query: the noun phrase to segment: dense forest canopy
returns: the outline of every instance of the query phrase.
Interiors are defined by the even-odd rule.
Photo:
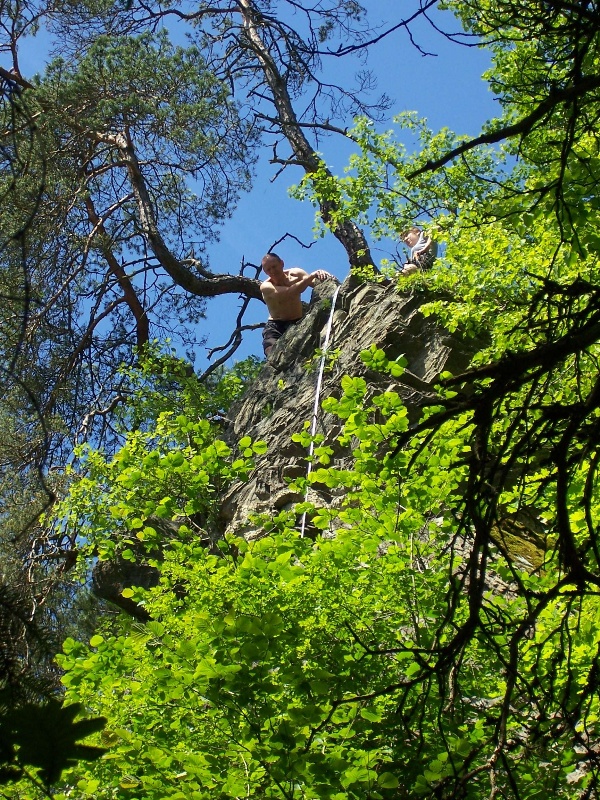
[[[220,6],[131,3],[2,3],[2,86],[2,168],[0,324],[2,328],[0,623],[3,629],[0,740],[2,791],[6,797],[191,798],[474,798],[598,797],[599,552],[598,523],[600,281],[598,224],[599,8],[592,2],[482,0],[417,3],[386,30],[374,29],[370,10],[351,0],[316,4],[240,0]],[[369,242],[397,238],[416,218],[445,248],[431,272],[402,280],[401,291],[428,291],[424,312],[479,343],[469,372],[440,376],[437,398],[412,426],[398,393],[370,394],[364,380],[349,375],[323,408],[339,418],[355,461],[342,471],[318,445],[310,480],[345,490],[337,510],[302,504],[317,529],[338,531],[334,537],[300,538],[292,512],[262,520],[266,536],[252,544],[233,534],[212,545],[219,493],[232,479],[243,479],[265,444],[242,439],[238,453],[219,439],[218,417],[253,375],[253,363],[199,377],[153,342],[169,331],[182,343],[216,294],[260,298],[256,269],[243,265],[239,275],[212,272],[205,247],[250,181],[258,149],[267,145],[276,166],[302,169],[294,194],[315,204],[322,227],[338,239],[358,280],[396,280],[395,258],[375,264]],[[384,134],[375,122],[386,102],[370,108],[360,94],[332,86],[321,72],[323,53],[365,51],[378,37],[394,35],[439,6],[453,11],[464,32],[446,34],[460,46],[486,46],[493,57],[487,78],[502,111],[473,139],[430,129],[415,108]],[[67,616],[85,603],[91,565],[118,557],[159,570],[155,588],[125,590],[147,621],[82,610],[68,631]],[[19,71],[19,39],[42,24],[62,42],[62,53],[37,80]],[[337,176],[319,153],[323,133],[342,135],[357,145],[346,172]],[[539,558],[526,569],[506,542],[514,531],[534,539]],[[369,368],[396,376],[403,368],[375,346],[361,354]],[[169,39],[170,17],[190,33],[184,46]],[[61,668],[65,705],[55,693]],[[231,344],[244,333],[241,314]],[[57,666],[52,659],[67,632]]]

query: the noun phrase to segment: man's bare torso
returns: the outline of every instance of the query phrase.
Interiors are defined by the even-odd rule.
[[[298,267],[282,271],[281,276],[267,278],[261,285],[261,291],[269,312],[269,319],[287,321],[301,319],[303,312],[300,294],[290,290],[296,282],[308,274]]]

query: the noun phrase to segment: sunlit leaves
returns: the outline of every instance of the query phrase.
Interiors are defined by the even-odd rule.
[[[362,119],[351,133],[360,147],[342,178],[317,169],[299,190],[333,206],[332,225],[349,218],[370,224],[375,236],[396,236],[418,216],[443,244],[442,256],[422,281],[432,293],[422,312],[477,346],[476,369],[465,377],[443,372],[411,423],[399,387],[406,364],[391,360],[377,343],[363,351],[364,376],[347,375],[322,407],[342,430],[335,443],[302,431],[294,441],[315,444],[311,474],[290,486],[294,492],[313,487],[331,498],[326,505],[304,502],[296,510],[309,518],[309,536],[299,536],[293,510],[263,518],[265,538],[250,542],[229,535],[209,551],[194,534],[193,512],[210,521],[215,495],[230,477],[243,477],[265,445],[243,436],[235,453],[187,414],[160,414],[153,429],[131,435],[116,460],[89,452],[90,476],[58,522],[68,528],[85,521],[84,538],[94,556],[135,558],[134,539],[157,547],[155,518],[184,523],[161,550],[160,585],[148,591],[135,586],[124,591],[148,610],[152,621],[136,629],[127,622],[109,626],[85,645],[67,641],[61,661],[69,697],[110,718],[111,753],[82,777],[82,789],[109,798],[131,791],[144,798],[278,797],[337,800],[368,797],[517,798],[593,796],[597,766],[599,634],[596,610],[598,575],[598,318],[597,158],[594,126],[564,114],[561,106],[513,146],[476,149],[432,171],[428,166],[465,141],[448,130],[432,131],[415,115],[404,115],[397,125],[420,145],[415,153]],[[492,82],[502,94],[503,118],[485,126],[487,135],[520,118],[547,92],[549,41],[523,37],[499,44]],[[511,16],[490,29],[469,22],[479,32],[503,35],[518,20],[519,6],[512,5]],[[389,390],[375,393],[367,380],[370,370],[389,375]],[[496,15],[503,4],[483,3],[463,12]],[[571,65],[562,59],[555,80],[566,81]],[[596,68],[591,50],[579,66]],[[330,463],[341,447],[345,459]]]
[[[158,533],[156,520],[175,522],[178,535],[184,539],[197,531],[197,520],[201,518],[203,526],[210,526],[213,515],[217,513],[216,499],[219,491],[233,479],[246,476],[252,467],[252,456],[265,450],[265,442],[251,442],[247,437],[240,442],[241,455],[234,454],[227,444],[215,437],[215,433],[209,421],[164,411],[160,413],[153,428],[129,433],[124,444],[111,459],[91,448],[80,448],[78,469],[70,468],[73,479],[68,498],[57,508],[53,525],[64,532],[73,530],[82,535],[81,522],[84,518],[96,532],[93,543],[82,537],[81,545],[84,550],[91,549],[100,560],[112,558],[118,553],[126,560],[135,561],[137,552],[154,552],[164,545],[164,532]]]
[[[598,711],[591,680],[600,640],[591,602],[579,600],[568,582],[562,587],[551,550],[527,562],[526,549],[493,531],[478,551],[474,530],[464,524],[464,493],[477,455],[476,416],[467,404],[459,414],[445,411],[462,400],[451,373],[442,372],[436,401],[424,409],[418,428],[409,436],[407,408],[391,383],[389,390],[373,394],[363,377],[343,376],[339,392],[322,405],[343,424],[338,443],[351,448],[352,460],[329,465],[334,450],[319,433],[314,439],[313,471],[290,488],[302,492],[308,485],[338,493],[339,502],[326,507],[300,503],[297,512],[307,514],[314,541],[297,533],[291,511],[262,521],[269,535],[253,543],[230,535],[218,543],[218,557],[195,542],[187,522],[163,550],[160,586],[149,591],[134,587],[123,593],[146,608],[153,620],[138,631],[107,631],[92,638],[89,648],[67,641],[61,661],[70,697],[111,718],[111,728],[120,731],[136,721],[113,745],[111,756],[83,780],[122,790],[134,787],[147,798],[234,796],[244,782],[247,794],[314,798],[387,796],[402,785],[413,795],[450,797],[468,776],[473,798],[489,793],[490,782],[514,787],[527,799],[539,788],[531,777],[540,758],[546,761],[543,786],[585,782],[568,731],[539,722],[538,707],[561,715],[585,706],[586,724],[595,729]],[[153,535],[139,507],[148,507],[145,483],[156,493],[152,511],[178,518],[177,493],[203,469],[212,481],[230,476],[265,445],[242,436],[239,456],[184,415],[159,415],[155,429],[129,439],[116,460],[111,485],[130,493],[125,502],[109,504],[110,515],[137,536]],[[526,456],[517,463],[527,478],[505,485],[497,500],[507,514],[516,514],[524,503],[535,507],[552,548],[553,471]],[[590,462],[584,459],[570,481],[565,503],[575,544],[584,548],[598,521],[595,505],[582,512],[579,498],[588,490]],[[492,424],[499,444],[526,437],[535,417],[514,419],[515,392],[498,401],[502,410]],[[375,344],[360,355],[367,369],[398,378],[404,370],[403,358],[392,362]],[[103,546],[102,509],[108,498],[98,493],[85,508],[90,542]],[[474,601],[468,590],[483,550],[489,558],[484,588]],[[513,747],[500,770],[494,767],[498,725],[503,725]],[[554,401],[570,396],[565,374],[553,389]],[[530,676],[553,687],[550,699],[534,691]],[[531,748],[522,732],[532,729],[540,736]],[[514,449],[498,455],[500,467],[514,459]],[[307,428],[293,438],[306,445],[312,440]],[[219,759],[225,751],[230,768],[225,772]],[[510,697],[511,711],[506,721],[502,716]],[[107,470],[98,453],[89,457]],[[570,641],[567,661],[563,657],[565,640]],[[483,379],[479,391],[494,386]]]

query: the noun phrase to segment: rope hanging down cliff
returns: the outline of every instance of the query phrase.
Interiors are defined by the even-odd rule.
[[[314,451],[314,438],[316,434],[316,430],[318,418],[319,402],[326,357],[328,347],[332,328],[332,324],[336,303],[337,296],[340,289],[338,284],[333,295],[331,307],[328,321],[324,343],[322,350],[315,393],[315,398],[312,417],[311,430],[310,434],[311,438],[308,457],[307,479],[309,478],[312,468],[312,463],[311,459]],[[305,536],[306,512],[302,514],[301,527],[301,538]],[[307,485],[305,492],[304,503],[308,498],[309,486]]]

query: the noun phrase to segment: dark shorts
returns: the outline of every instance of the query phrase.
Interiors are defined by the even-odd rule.
[[[263,347],[266,356],[267,352],[267,349],[271,348],[281,337],[289,327],[300,321],[300,318],[293,320],[277,320],[269,319],[266,324],[262,334],[263,342]]]

